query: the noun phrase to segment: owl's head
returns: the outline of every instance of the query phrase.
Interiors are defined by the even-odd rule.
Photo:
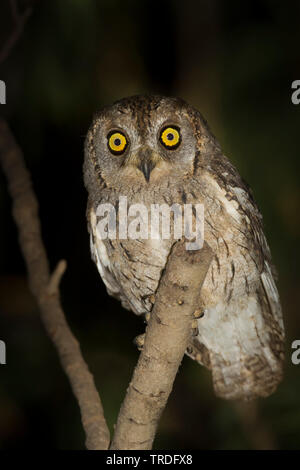
[[[91,178],[97,178],[102,185],[119,189],[125,186],[144,188],[157,184],[163,179],[171,176],[180,178],[193,171],[195,160],[211,139],[211,135],[204,120],[200,113],[179,98],[169,98],[158,96],[134,96],[117,102],[111,106],[105,108],[96,115],[86,138],[85,153],[85,180],[88,188]]]

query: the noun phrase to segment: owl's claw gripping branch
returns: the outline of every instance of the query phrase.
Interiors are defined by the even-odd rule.
[[[0,162],[8,181],[9,191],[13,201],[13,214],[19,233],[19,240],[28,271],[28,277],[31,290],[37,301],[45,328],[57,351],[63,368],[70,381],[73,392],[79,404],[83,426],[86,434],[86,446],[90,449],[108,449],[110,437],[104,416],[101,402],[92,377],[82,356],[78,342],[70,330],[60,303],[59,286],[60,280],[66,267],[65,261],[60,261],[52,276],[50,273],[46,251],[42,241],[40,225],[38,214],[38,204],[32,188],[30,175],[26,168],[21,150],[16,143],[5,121],[0,118]]]
[[[186,251],[183,241],[175,244],[169,257],[156,294],[156,300],[147,326],[144,345],[120,411],[111,448],[123,450],[151,449],[159,419],[171,392],[174,380],[182,359],[191,337],[195,311],[201,294],[201,288],[204,281],[213,256],[212,250],[205,242],[202,249],[197,251]]]
[[[136,337],[135,336],[134,343],[137,347],[139,351],[140,350],[141,351],[143,347],[145,338],[145,334],[141,334]]]

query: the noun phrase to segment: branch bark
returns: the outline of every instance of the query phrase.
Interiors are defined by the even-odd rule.
[[[175,377],[192,334],[194,314],[199,304],[200,291],[213,256],[212,251],[206,243],[201,250],[193,252],[186,250],[184,241],[176,242],[171,253],[157,293],[155,302],[146,331],[145,342],[119,414],[112,443],[111,449],[130,450],[151,449],[160,416],[166,404],[172,388]]]
[[[23,155],[5,121],[0,118],[0,161],[8,182],[9,191],[13,201],[13,216],[18,229],[20,246],[27,266],[30,288],[37,301],[45,328],[57,351],[63,368],[68,377],[74,394],[79,404],[83,425],[86,435],[86,445],[88,449],[108,449],[110,438],[108,427],[106,423],[100,398],[95,386],[93,378],[82,356],[79,344],[69,328],[61,305],[59,291],[59,283],[66,266],[65,260],[60,262],[52,275],[50,275],[47,254],[42,241],[40,224],[38,214],[38,203],[32,188],[30,175],[25,166]]]

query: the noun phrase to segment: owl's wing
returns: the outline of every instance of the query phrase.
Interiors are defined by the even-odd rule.
[[[204,238],[214,251],[215,256],[209,270],[201,291],[201,307],[205,315],[198,320],[199,333],[187,351],[188,355],[210,368],[212,372],[214,388],[217,395],[229,399],[251,399],[261,396],[267,396],[273,392],[281,379],[284,354],[284,330],[280,302],[272,272],[270,253],[262,228],[262,218],[248,188],[241,179],[233,166],[222,154],[220,160],[211,164],[209,170],[202,168],[201,173],[199,191],[204,202],[205,226]]]

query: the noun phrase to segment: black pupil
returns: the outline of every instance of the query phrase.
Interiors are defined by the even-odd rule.
[[[121,140],[118,138],[117,137],[114,141],[115,146],[120,146],[121,144]]]
[[[167,139],[170,141],[174,139],[174,135],[172,133],[168,133],[167,135]]]

